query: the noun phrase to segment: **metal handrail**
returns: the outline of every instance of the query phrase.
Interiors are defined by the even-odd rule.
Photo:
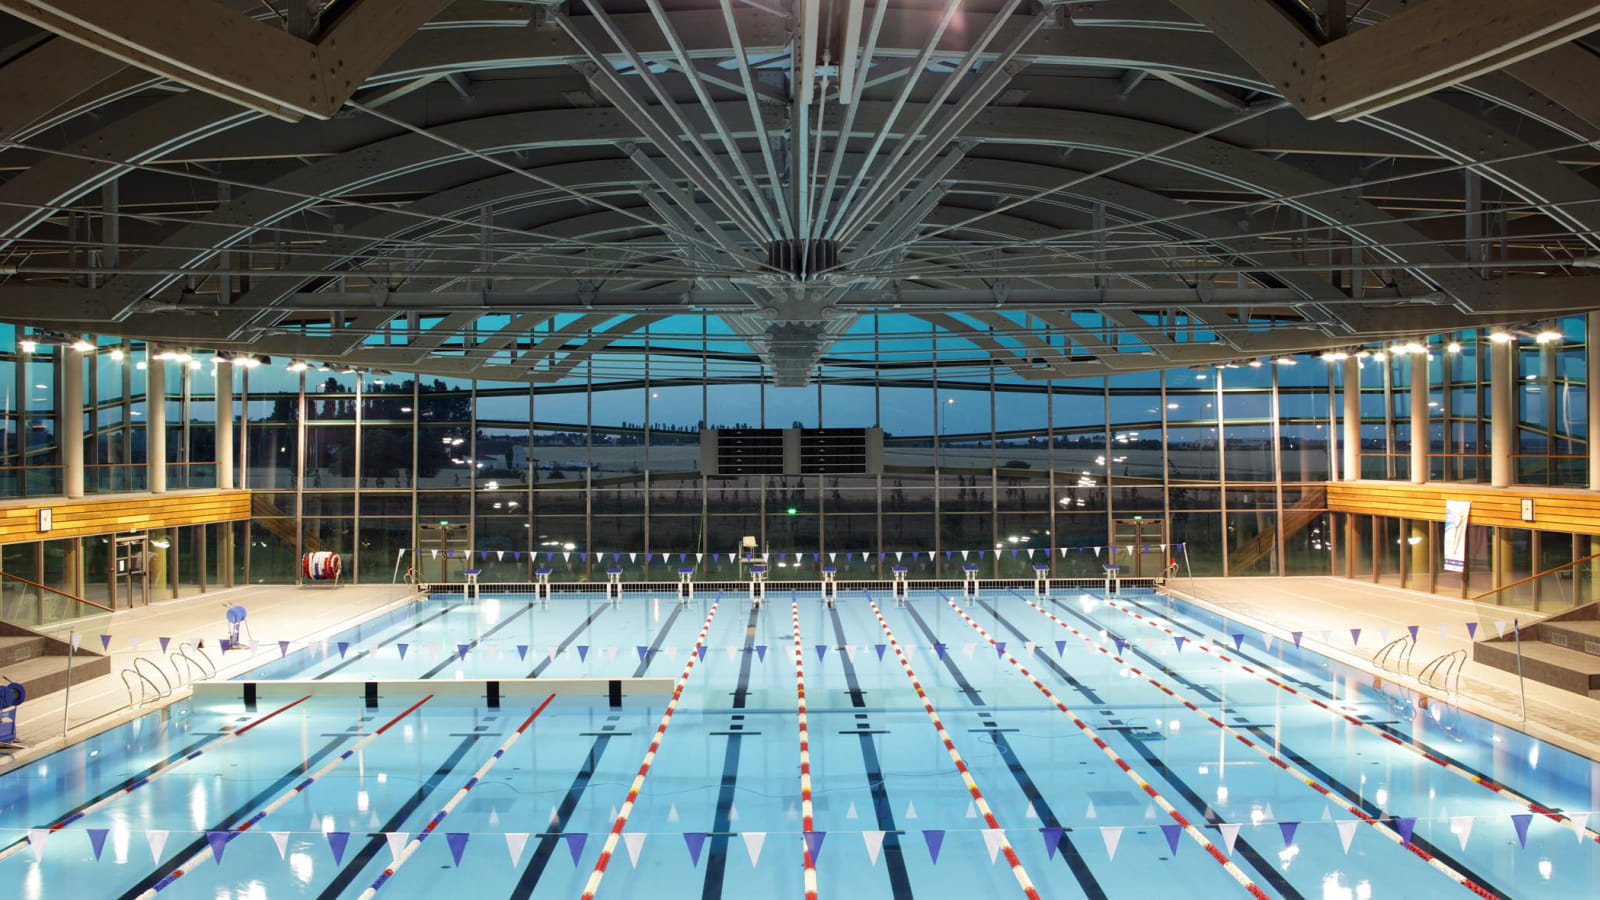
[[[143,674],[139,667],[141,663],[155,671],[161,678],[166,687],[164,691],[158,689],[158,693],[163,699],[172,695],[173,686],[171,681],[160,667],[143,656],[134,658],[133,668],[141,674]],[[154,685],[154,680],[146,676],[149,681]]]
[[[1460,675],[1467,657],[1466,650],[1456,649],[1433,659],[1419,671],[1418,680],[1452,693],[1458,693]]]
[[[1374,657],[1374,663],[1382,668],[1398,672],[1407,672],[1411,656],[1415,646],[1415,642],[1408,634],[1392,640],[1377,652]],[[1391,653],[1395,656],[1394,665],[1390,664],[1389,657]]]
[[[164,696],[157,685],[135,668],[130,667],[122,670],[122,679],[130,697],[130,707],[137,708],[146,702],[142,686],[137,700],[133,695],[133,689],[128,679],[131,674],[144,684],[148,685],[158,699]]]
[[[197,670],[201,678],[213,677],[216,672],[216,667],[202,650],[190,647],[189,642],[182,642],[177,650],[170,654],[170,659],[173,663],[175,670],[181,674],[183,670],[180,660]],[[200,659],[196,658],[189,653],[192,648],[199,655]],[[210,667],[210,671],[207,671],[206,664]],[[202,659],[206,665],[202,666]]]
[[[28,585],[75,601],[108,612],[113,612],[112,608],[50,587],[9,572],[0,571],[0,577],[10,578]]]
[[[1466,599],[1470,602],[1476,602],[1484,598],[1508,589],[1519,586],[1550,574],[1586,563],[1600,558],[1600,553],[1595,553],[1584,557],[1492,589]]]

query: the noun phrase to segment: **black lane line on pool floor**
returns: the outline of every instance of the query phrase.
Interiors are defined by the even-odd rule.
[[[612,607],[608,604],[602,604],[592,612],[570,633],[557,645],[557,655],[566,650],[566,648],[583,635],[602,614]],[[554,657],[547,655],[545,659],[541,660],[529,673],[526,678],[538,678],[554,661]]]
[[[333,738],[224,817],[208,830],[217,831],[229,830],[247,818],[258,808],[280,794],[291,785],[305,777],[306,772],[344,743],[359,735],[359,726],[352,726],[349,732]],[[142,894],[178,868],[179,864],[207,848],[208,842],[204,833],[175,852],[168,848],[167,858],[154,870],[121,895],[121,900],[129,900]]]
[[[722,773],[706,861],[706,873],[701,894],[702,900],[722,900],[727,858],[727,847],[732,836],[731,810],[734,802],[743,737],[761,732],[745,733],[743,715],[734,713],[728,731],[715,733],[727,737]],[[751,607],[745,629],[745,637],[738,678],[732,701],[732,708],[739,711],[745,708],[752,665],[755,655],[756,629],[765,605]]]
[[[317,900],[333,900],[355,881],[365,867],[380,853],[387,850],[387,833],[400,831],[407,820],[444,781],[479,740],[490,735],[471,735],[462,739],[450,755],[392,816],[375,832],[369,832],[366,840],[353,857],[347,857],[331,883],[318,894]]]
[[[416,621],[389,638],[377,644],[370,650],[361,650],[341,661],[333,667],[313,677],[313,680],[322,680],[340,671],[359,660],[371,655],[376,649],[388,646],[397,642],[406,634],[417,631],[430,622],[443,617],[451,611],[453,607],[447,606],[436,614]]]
[[[1204,818],[1207,824],[1216,825],[1225,821],[1185,780],[1167,766],[1144,741],[1137,739],[1128,730],[1116,729],[1117,735],[1189,804],[1194,812]],[[1234,853],[1249,863],[1262,879],[1288,900],[1306,900],[1303,896],[1270,861],[1255,849],[1243,834],[1236,837]],[[1045,653],[1038,653],[1034,657],[1091,703],[1113,715],[1117,712],[1092,688],[1080,681]],[[1008,619],[996,611],[988,601],[979,599],[976,604],[991,615],[1016,638],[1025,642],[1033,639]],[[1035,646],[1052,646],[1047,642]]]
[[[672,609],[668,615],[664,624],[658,631],[652,642],[647,646],[645,655],[640,661],[631,677],[638,678],[645,676],[651,664],[659,657],[662,645],[673,624],[679,616],[685,607],[680,603],[674,603]]]
[[[992,713],[985,712],[978,715],[987,717],[978,732],[992,742],[1004,760],[1008,769],[1031,804],[1043,827],[1063,827],[1062,835],[1057,845],[1058,855],[1069,868],[1084,894],[1092,900],[1105,900],[1108,896],[1072,839],[1068,828],[1063,826],[992,717]],[[942,661],[960,689],[974,706],[983,707],[987,705],[968,681],[950,651],[942,654]],[[938,636],[912,605],[908,604],[905,610],[931,644],[940,643]]]
[[[465,645],[468,650],[475,649],[484,640],[529,612],[532,608],[531,603],[522,606],[510,615],[488,630],[477,635]],[[458,651],[457,659],[453,660],[448,658],[422,674],[421,678],[426,679],[432,678],[449,668],[462,658]]]
[[[631,736],[631,732],[615,732],[616,724],[621,715],[610,714],[600,733],[583,733],[579,736],[593,736],[594,741],[585,760],[557,808],[555,822],[546,824],[545,832],[538,835],[538,844],[507,900],[529,900],[549,863],[558,849],[571,818],[592,780],[601,758],[614,737]],[[668,633],[674,619],[670,617],[658,631],[654,644],[659,645]],[[647,665],[647,661],[641,661],[634,677],[642,676]]]
[[[887,868],[893,900],[914,900],[900,840],[900,832],[896,824],[876,747],[866,713],[856,715],[855,726],[872,801],[878,829],[884,832],[881,854]],[[837,655],[842,664],[851,705],[855,709],[864,709],[866,705],[852,659],[848,653],[841,652]],[[843,624],[836,607],[829,607],[827,611],[831,618],[835,639],[841,647],[847,644]],[[817,713],[808,710],[808,719]],[[851,734],[848,730],[839,734]]]
[[[1236,729],[1247,731],[1267,745],[1273,746],[1276,752],[1373,817],[1389,820],[1392,816],[1369,801],[1346,784],[1284,743],[1282,733],[1274,735],[1261,725],[1234,725]],[[1185,688],[1221,706],[1222,698],[1207,686],[1193,681],[1138,646],[1117,631],[1108,628],[1069,606],[1058,602],[1062,609],[1095,629],[1103,629],[1108,636],[1125,640],[1126,654],[1137,657]],[[1477,871],[1420,835],[1414,834],[1411,843],[1469,878],[1503,900],[1509,898]],[[1154,757],[1153,751],[1136,741],[1146,756]],[[1159,760],[1152,757],[1152,764],[1160,766]]]

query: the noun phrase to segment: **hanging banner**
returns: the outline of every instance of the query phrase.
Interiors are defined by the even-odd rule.
[[[1470,500],[1446,500],[1446,507],[1443,540],[1443,567],[1446,572],[1464,572],[1467,530],[1470,506]]]

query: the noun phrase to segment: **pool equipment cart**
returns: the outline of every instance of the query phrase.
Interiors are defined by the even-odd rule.
[[[0,675],[0,708],[0,745],[16,745],[16,716],[21,704],[26,698],[26,690],[22,684]]]
[[[245,647],[241,640],[241,631],[249,631],[246,623],[247,611],[243,605],[227,605],[225,615],[228,628],[229,643],[224,649]],[[252,633],[249,639],[254,640]]]

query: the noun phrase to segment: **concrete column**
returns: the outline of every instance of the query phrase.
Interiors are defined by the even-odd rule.
[[[1516,438],[1515,422],[1513,410],[1513,392],[1516,388],[1516,342],[1493,342],[1490,357],[1491,485],[1495,487],[1509,487],[1513,481],[1513,448]]]
[[[59,413],[59,443],[64,476],[63,489],[66,497],[74,499],[83,497],[85,480],[84,463],[84,360],[80,352],[67,348],[59,348],[60,364],[63,368],[63,394],[58,405]]]
[[[1344,447],[1342,480],[1358,480],[1361,476],[1359,455],[1360,443],[1360,368],[1358,359],[1352,357],[1344,360],[1342,435]]]
[[[1587,316],[1585,370],[1587,402],[1588,446],[1588,485],[1591,490],[1600,490],[1600,436],[1597,432],[1597,425],[1600,421],[1600,312],[1592,312]]]
[[[233,416],[233,382],[235,375],[235,366],[231,363],[223,363],[216,367],[215,387],[216,413],[215,439],[217,476],[217,487],[222,490],[233,490],[236,486],[233,440],[234,429]]]
[[[1425,353],[1413,353],[1409,358],[1411,384],[1409,425],[1411,434],[1410,451],[1410,481],[1415,484],[1427,483],[1429,470],[1428,452],[1430,439],[1428,416],[1429,376],[1429,355]]]
[[[146,377],[147,386],[146,437],[148,488],[153,493],[164,493],[167,488],[166,449],[166,418],[165,365],[163,361],[154,358],[157,350],[154,346],[148,346]]]

